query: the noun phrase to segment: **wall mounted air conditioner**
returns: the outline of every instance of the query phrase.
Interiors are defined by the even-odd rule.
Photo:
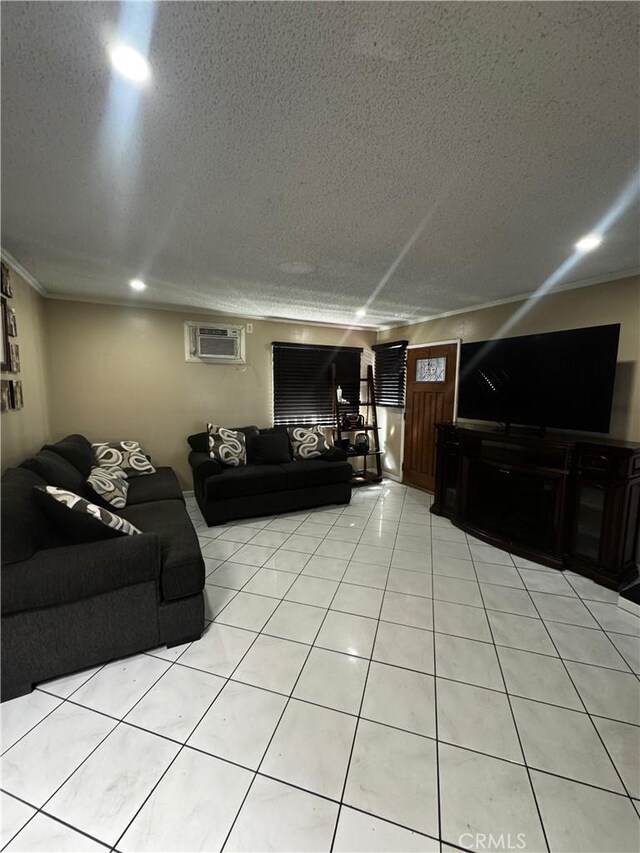
[[[245,328],[241,326],[217,324],[207,324],[200,322],[186,322],[185,327],[185,355],[187,361],[221,364],[241,365],[245,363]]]

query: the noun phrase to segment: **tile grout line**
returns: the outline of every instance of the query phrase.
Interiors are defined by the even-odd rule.
[[[375,649],[380,622],[380,618],[384,605],[384,600],[388,584],[388,580],[391,569],[391,565],[393,558],[393,552],[397,538],[397,529],[394,538],[394,545],[387,570],[387,575],[378,613],[378,616],[366,672],[354,730],[347,762],[333,834],[329,849],[329,853],[333,853],[334,848],[345,795],[356,741],[367,689],[369,675]],[[404,506],[406,498],[406,492],[404,493],[400,511]]]
[[[493,643],[495,657],[497,661],[511,715],[523,760],[524,767],[528,778],[530,790],[532,795],[547,851],[551,851],[551,848],[538,799],[533,782],[530,769],[527,763],[527,758],[522,741],[507,684],[499,654],[495,642],[493,631],[484,602],[484,598],[482,588],[478,581],[478,586],[480,590],[480,594]],[[477,573],[472,551],[473,568],[477,579]],[[509,554],[514,567],[515,563]]]
[[[224,841],[220,849],[223,851],[230,837],[258,775],[265,775],[260,773],[260,770],[278,729],[293,697],[298,682],[314,647],[315,641],[319,635],[330,611],[330,607],[337,593],[340,581],[338,582],[322,620],[314,636],[314,641],[310,646],[307,654],[295,680],[290,693],[271,735],[256,769],[253,778],[237,811],[228,831]],[[288,784],[280,779],[281,783]],[[343,575],[347,572],[348,565]],[[371,511],[367,518],[371,516]]]
[[[173,764],[174,764],[178,757],[183,751],[187,746],[187,742],[201,723],[211,708],[215,703],[217,699],[226,687],[229,682],[232,681],[232,677],[235,672],[249,653],[254,646],[260,636],[262,636],[262,631],[258,631],[260,632],[255,632],[256,636],[233,668],[230,674],[225,678],[225,682],[215,696],[211,702],[207,707],[204,712],[198,720],[194,727],[192,728],[187,737],[181,744],[179,749],[174,758],[170,763],[165,770],[161,775],[136,812],[123,831],[118,838],[114,846],[116,848],[137,817],[158,786],[164,778]],[[255,771],[250,771],[254,773],[254,777],[251,782],[239,810],[234,819],[234,825],[246,798],[252,786],[254,781],[257,774],[257,770]],[[213,622],[221,612],[222,613],[231,602],[237,596],[233,596],[215,616]],[[172,664],[177,664],[182,656],[183,656],[191,645],[190,644]],[[273,734],[272,733],[272,738],[280,722],[282,715],[281,715],[279,719]],[[313,646],[309,646],[309,652],[305,660],[305,664],[308,657]],[[289,703],[287,702],[284,708],[282,713],[283,713]],[[317,631],[319,632],[322,626],[322,622],[318,630]],[[223,843],[221,850],[225,847]],[[249,631],[251,629],[243,629]],[[277,550],[279,549],[275,549],[274,554]],[[212,757],[217,758],[217,755]],[[203,753],[208,755],[210,753]],[[261,567],[258,567],[258,571]],[[300,672],[303,670],[301,668]],[[326,619],[326,613],[325,616]]]
[[[556,650],[563,667],[584,709],[586,715],[590,722],[592,727],[620,781],[627,798],[632,799],[631,795],[620,772],[609,751],[597,727],[594,722],[583,698],[559,650],[551,633],[546,626],[545,620],[541,617],[536,603],[529,592],[529,596],[549,637],[551,642]],[[600,628],[601,632],[605,635],[604,629]],[[516,565],[516,571],[520,571]],[[614,643],[610,644],[615,648]]]
[[[436,635],[435,581],[435,575],[433,571],[434,565],[433,536],[431,540],[430,550],[432,569],[432,579],[431,583],[432,595],[432,621],[433,643],[433,666],[435,731],[436,747],[435,746],[436,764],[436,770],[438,829],[438,836],[440,843],[440,849],[442,850],[442,840],[444,833],[444,829],[442,821],[442,805],[440,771],[440,749],[439,726],[438,703],[438,685],[437,662]],[[429,524],[432,535],[433,529],[431,507],[429,507]]]

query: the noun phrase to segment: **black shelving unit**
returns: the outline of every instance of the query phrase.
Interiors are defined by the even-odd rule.
[[[352,438],[355,433],[362,432],[372,433],[373,445],[370,444],[366,451],[354,450],[347,450],[349,458],[362,458],[362,469],[354,469],[353,483],[376,483],[382,481],[382,466],[381,462],[382,452],[380,445],[373,371],[373,367],[369,365],[367,369],[367,375],[360,379],[360,385],[366,388],[366,400],[358,400],[358,410],[365,408],[366,412],[364,416],[365,425],[351,429],[345,429],[342,423],[342,417],[341,406],[353,409],[353,403],[343,404],[338,400],[338,389],[340,382],[335,363],[332,366],[333,402],[335,425],[333,431],[335,444],[341,447],[344,437]],[[376,472],[367,470],[367,462],[368,458],[375,458]]]

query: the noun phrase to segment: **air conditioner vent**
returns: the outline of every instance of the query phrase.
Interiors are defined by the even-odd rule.
[[[245,332],[244,327],[220,325],[212,326],[204,326],[196,322],[186,322],[185,327],[185,356],[187,361],[208,363],[229,364],[245,364],[244,355]]]

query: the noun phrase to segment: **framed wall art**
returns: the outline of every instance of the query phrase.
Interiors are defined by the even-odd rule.
[[[11,272],[8,266],[3,261],[1,264],[1,289],[2,295],[9,298],[13,298],[13,293],[11,279]]]
[[[24,404],[23,399],[22,380],[10,380],[10,387],[12,408],[16,410],[22,409]]]
[[[19,345],[12,341],[8,343],[9,351],[9,372],[14,373],[20,373],[20,362]]]
[[[3,296],[0,300],[1,319],[0,320],[1,327],[0,331],[1,341],[1,360],[0,371],[5,372],[10,370],[10,345],[8,331],[8,307],[6,299]]]
[[[14,337],[18,335],[17,328],[17,321],[15,309],[11,308],[7,308],[7,331],[9,336]]]
[[[10,380],[0,380],[0,412],[8,412],[12,407],[12,400],[10,384]]]

